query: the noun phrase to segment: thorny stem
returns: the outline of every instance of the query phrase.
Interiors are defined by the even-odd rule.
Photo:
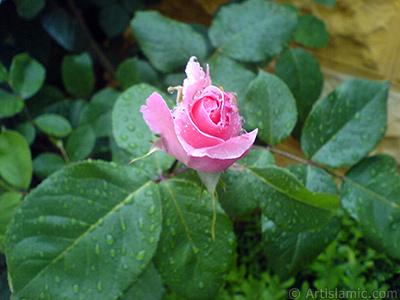
[[[84,31],[88,37],[93,53],[94,56],[108,73],[114,78],[115,78],[115,76],[116,72],[114,67],[108,59],[103,52],[100,47],[94,39],[81,14],[81,13],[77,7],[74,2],[74,0],[67,0],[68,2],[69,7]]]

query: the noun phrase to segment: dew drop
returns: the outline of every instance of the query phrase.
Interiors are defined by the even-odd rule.
[[[55,282],[58,282],[56,283],[60,282],[60,277],[59,276],[55,276],[55,279],[54,277]]]
[[[134,149],[138,148],[136,147],[138,146],[134,143],[129,143],[129,148]]]
[[[100,253],[100,248],[99,244],[96,244],[95,247],[95,254],[99,255]]]
[[[140,250],[142,251],[139,251],[136,257],[136,259],[140,261],[143,260],[146,254],[146,251],[144,250]]]
[[[109,245],[113,245],[115,241],[115,239],[111,234],[107,234],[106,239],[107,244]]]
[[[123,218],[121,218],[120,221],[121,228],[124,232],[126,229],[126,225]]]
[[[79,287],[76,283],[73,287],[74,293],[77,294],[79,290]]]
[[[97,284],[97,290],[100,291],[102,290],[102,283],[100,280]]]
[[[139,138],[143,138],[143,134],[142,133],[138,133],[137,136]]]
[[[38,220],[40,224],[41,223],[44,223],[46,219],[46,217],[44,216],[39,216]]]
[[[149,211],[148,211],[150,215],[153,215],[155,212],[156,207],[153,205],[151,207],[150,205]]]
[[[128,136],[124,134],[122,136],[121,134],[121,139],[125,141],[128,139]]]
[[[140,218],[138,222],[139,224],[139,229],[142,231],[144,227],[144,223],[142,218]]]
[[[200,289],[203,289],[205,286],[206,285],[202,282],[198,282],[200,283],[198,285]]]
[[[110,255],[113,259],[116,255],[116,253],[115,249],[111,249],[110,251]]]
[[[128,128],[128,130],[132,132],[133,131],[136,129],[134,125],[130,125],[126,128]]]

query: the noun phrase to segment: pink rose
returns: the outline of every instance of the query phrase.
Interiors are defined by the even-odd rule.
[[[179,90],[178,98],[182,95],[182,101],[178,101],[177,105],[171,112],[160,94],[154,92],[146,101],[147,106],[143,105],[141,109],[144,119],[152,131],[162,136],[155,144],[154,148],[172,156],[189,167],[201,172],[218,172],[226,169],[238,160],[246,155],[254,143],[258,130],[256,129],[249,133],[243,134],[242,126],[235,95],[226,92],[211,84],[208,65],[206,75],[195,57],[191,57],[186,68],[187,77],[184,81],[183,87],[174,88]]]

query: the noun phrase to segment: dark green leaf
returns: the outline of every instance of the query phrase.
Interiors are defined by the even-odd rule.
[[[111,163],[91,161],[72,165],[61,170],[47,179],[24,200],[8,229],[6,237],[6,249],[10,280],[12,280],[14,299],[115,299],[124,293],[147,267],[156,249],[161,229],[161,204],[156,184],[150,182],[144,173],[133,167],[121,166]]]
[[[4,253],[5,247],[4,248],[5,235],[6,229],[14,214],[16,209],[19,205],[22,198],[22,194],[17,192],[7,192],[0,195],[0,253]]]
[[[91,126],[89,125],[84,125],[75,129],[69,136],[66,145],[66,151],[68,156],[71,161],[78,161],[84,159],[89,156],[92,152],[95,146],[96,139],[96,135]]]
[[[94,86],[94,76],[93,65],[91,57],[88,53],[81,53],[83,54],[77,55],[64,56],[62,64],[62,77],[64,85],[67,91],[72,95],[78,97],[88,97],[92,93]]]
[[[36,129],[34,125],[30,122],[23,122],[25,123],[20,123],[16,128],[25,138],[29,145],[31,145],[35,139],[36,137]]]
[[[194,30],[190,25],[183,23],[164,17],[160,13],[153,11],[137,12],[131,23],[134,34],[142,50],[155,68],[163,72],[170,72],[185,65],[191,56],[197,56],[200,61],[204,60],[207,53],[207,46],[203,36]]]
[[[364,238],[375,248],[382,251],[396,259],[400,259],[400,176],[397,170],[395,161],[392,157],[385,155],[377,155],[375,156],[366,158],[352,168],[346,173],[342,188],[342,197],[341,201],[343,206],[361,225]]]
[[[85,50],[89,48],[89,40],[85,32],[81,28],[79,23],[74,20],[72,16],[63,9],[59,8],[53,8],[45,11],[41,19],[43,27],[54,40],[58,43],[64,48],[69,51],[73,51],[80,52]]]
[[[0,89],[0,119],[2,118],[6,118],[11,117],[17,114],[23,110],[24,104],[23,100],[19,97],[2,89]]]
[[[262,149],[252,149],[244,158],[240,160],[220,176],[224,186],[218,186],[218,199],[221,205],[229,216],[239,218],[251,216],[251,215],[259,206],[260,199],[265,197],[264,196],[261,190],[263,185],[253,173],[247,168],[252,167],[263,167],[275,164],[273,156],[269,151]]]
[[[120,82],[121,88],[125,90],[133,85],[143,82],[156,85],[158,84],[158,77],[156,72],[146,61],[140,60],[135,57],[134,58],[130,58],[126,60],[120,64],[117,70],[116,79]],[[181,81],[180,85],[183,83]]]
[[[164,281],[174,292],[186,298],[193,299],[212,299],[219,290],[234,261],[235,241],[232,224],[218,205],[215,232],[215,241],[212,240],[211,232],[213,209],[208,193],[204,192],[200,200],[201,188],[192,182],[180,180],[161,181],[160,188],[163,205],[163,229],[154,262]]]
[[[324,226],[314,230],[297,233],[286,232],[277,228],[274,222],[263,217],[262,224],[262,228],[265,251],[271,269],[283,280],[285,280],[296,274],[308,265],[331,243],[338,233],[340,223],[338,218],[333,218]]]
[[[17,131],[7,130],[3,128],[0,138],[0,176],[9,184],[19,189],[27,189],[31,183],[32,175],[32,164],[30,148],[24,137],[19,133]]]
[[[375,82],[370,80],[354,79],[350,79],[342,84],[326,97],[317,102],[310,113],[305,123],[302,133],[301,141],[302,149],[306,156],[315,161],[332,167],[347,166],[355,164],[376,147],[376,146],[382,138],[385,132],[387,124],[387,98],[389,86],[388,82]]]
[[[142,273],[138,279],[138,281],[134,283],[132,287],[128,290],[120,300],[136,300],[140,299],[147,300],[161,300],[163,295],[165,291],[161,277],[155,268],[153,263],[150,263],[149,267]]]
[[[239,108],[243,107],[244,99],[247,89],[250,83],[256,76],[253,72],[243,67],[242,65],[227,57],[222,55],[217,55],[209,62],[210,66],[210,72],[213,84],[217,86],[222,86],[225,91],[229,92],[233,92],[237,94],[238,98]]]
[[[0,62],[0,83],[1,83],[7,80],[8,78],[8,73],[7,69],[1,61]]]
[[[72,127],[68,120],[60,115],[54,114],[43,114],[35,119],[35,124],[41,131],[50,136],[58,138],[63,138],[69,135],[72,131]]]
[[[120,94],[119,92],[110,88],[106,88],[96,93],[92,98],[88,106],[83,109],[81,115],[80,120],[80,124],[85,125],[90,124],[95,132],[97,137],[105,137],[110,135],[112,131],[111,116],[112,109],[116,101]]]
[[[48,85],[44,85],[40,91],[36,95],[29,99],[25,102],[28,107],[30,114],[35,117],[45,112],[48,106],[63,100],[67,97],[59,89],[53,86]]]
[[[32,19],[37,16],[39,12],[43,9],[46,3],[46,0],[33,0],[35,1],[29,0],[14,0],[15,4],[16,2],[17,10],[18,14],[23,18],[28,19]]]
[[[315,2],[331,6],[331,7],[335,7],[335,0],[314,0],[314,2]]]
[[[110,37],[114,37],[122,33],[129,24],[130,19],[127,11],[119,4],[114,4],[116,5],[106,6],[101,9],[99,16],[99,23],[102,28],[106,34]]]
[[[34,59],[30,57],[27,53],[23,53],[17,55],[13,58],[9,73],[9,77],[12,88],[16,92],[24,99],[30,98],[40,90],[44,82],[45,78],[46,71],[44,67],[38,62]]]
[[[260,185],[260,193],[265,196],[259,199],[263,214],[274,221],[277,226],[285,231],[298,232],[318,228],[327,223],[333,216],[339,207],[339,197],[327,194],[314,192],[307,190],[297,178],[291,173],[284,169],[276,167],[264,167],[262,168],[250,167],[249,171],[264,185]]]
[[[60,169],[67,165],[67,164],[63,158],[59,155],[55,153],[49,152],[43,152],[36,157],[33,162],[33,170],[36,175],[40,178],[43,179],[49,176]]]
[[[143,10],[146,8],[143,2],[144,1],[132,0],[122,0],[121,2],[122,6],[130,12],[133,13],[137,11],[138,10]]]
[[[311,109],[313,104],[318,98],[321,92],[323,85],[323,76],[317,60],[305,50],[298,48],[290,48],[281,55],[276,64],[276,69],[275,74],[283,80],[289,87],[296,101],[298,114],[298,125],[295,131],[299,137],[302,128],[307,116]]]
[[[320,48],[324,47],[328,43],[330,35],[326,30],[325,25],[322,21],[313,15],[301,15],[298,21],[298,25],[294,34],[294,40],[299,43],[308,47],[313,48]]]
[[[297,15],[287,8],[262,0],[249,0],[238,4],[234,3],[220,8],[210,27],[209,34],[212,43],[223,54],[244,62],[262,62],[280,53],[287,45],[291,38],[297,22]]]
[[[289,89],[283,81],[276,76],[260,70],[257,77],[251,82],[248,88],[245,99],[245,117],[247,122],[250,127],[254,128],[259,127],[258,137],[267,143],[273,145],[278,144],[284,140],[291,132],[296,124],[297,116],[296,103]]]

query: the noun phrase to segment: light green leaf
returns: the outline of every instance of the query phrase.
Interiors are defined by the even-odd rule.
[[[72,127],[68,120],[60,115],[54,114],[43,114],[35,119],[35,124],[41,131],[50,136],[58,138],[63,138],[69,135],[72,131]]]
[[[210,66],[210,73],[213,85],[222,86],[225,91],[230,92],[236,93],[238,97],[238,103],[240,108],[244,106],[244,100],[247,89],[250,83],[256,76],[254,73],[247,69],[242,65],[227,57],[222,55],[217,55],[209,62]]]
[[[121,166],[111,163],[91,161],[72,165],[55,173],[29,194],[21,205],[8,229],[6,236],[6,250],[9,275],[14,290],[13,299],[116,299],[127,290],[147,267],[156,249],[161,229],[161,204],[156,184],[151,182],[144,173],[133,167]]]
[[[11,117],[17,114],[23,110],[24,104],[23,100],[19,97],[2,89],[0,89],[0,119],[5,118]]]
[[[30,148],[24,137],[19,133],[17,131],[7,130],[3,128],[0,138],[0,176],[9,184],[19,189],[27,189],[31,183],[32,175],[32,164]]]
[[[207,53],[207,45],[202,35],[197,32],[188,24],[183,23],[164,17],[160,13],[153,11],[137,12],[131,23],[132,29],[141,49],[156,69],[165,73],[170,72],[180,67],[185,66],[191,56],[197,56],[200,61],[204,60]]]
[[[23,196],[20,192],[7,192],[0,195],[0,253],[4,253],[5,248],[4,246],[5,238],[5,234],[7,227],[13,216],[17,207],[18,207]]]
[[[14,0],[15,4],[16,3],[18,15],[26,19],[32,19],[37,16],[40,12],[45,6],[46,2],[46,0],[33,0],[35,1],[29,0]]]
[[[104,31],[109,37],[113,37],[117,36],[122,33],[129,24],[129,15],[127,11],[119,3],[114,5],[105,6],[100,10],[99,17],[99,23],[101,27]]]
[[[341,201],[342,205],[361,225],[364,238],[375,248],[381,251],[396,259],[400,259],[400,176],[397,170],[396,162],[392,157],[385,155],[376,155],[376,156],[365,158],[360,163],[353,167],[346,173],[342,188],[341,197]]]
[[[115,103],[120,94],[119,92],[110,88],[106,88],[96,93],[92,98],[88,106],[83,109],[80,118],[80,125],[91,125],[96,134],[97,138],[109,136],[112,132],[111,115],[112,110]]]
[[[44,82],[45,78],[46,71],[44,67],[38,62],[34,59],[30,57],[27,53],[17,54],[13,59],[10,68],[9,75],[10,83],[14,91],[18,93],[23,99],[29,98],[36,94],[41,88]]]
[[[283,80],[289,87],[296,101],[298,116],[298,123],[295,129],[296,135],[300,138],[301,129],[314,103],[318,98],[321,92],[323,85],[323,76],[318,62],[311,54],[304,50],[299,48],[290,48],[280,56],[276,64],[275,74]]]
[[[387,124],[387,99],[389,86],[389,82],[377,82],[369,80],[357,79],[351,79],[342,84],[326,97],[317,102],[310,113],[305,123],[302,133],[301,141],[302,149],[307,157],[317,162],[333,167],[347,166],[355,164],[375,148],[384,135]]]
[[[339,197],[328,194],[313,192],[305,188],[299,180],[290,172],[282,168],[272,166],[260,168],[250,166],[249,170],[262,184],[260,187],[260,193],[265,196],[259,199],[260,204],[263,214],[274,221],[277,226],[283,230],[293,232],[299,232],[318,228],[327,223],[334,215],[339,207]]]
[[[301,15],[298,20],[298,25],[294,34],[294,40],[299,43],[305,46],[312,48],[322,48],[326,46],[329,40],[330,36],[326,30],[324,22],[313,15]]]
[[[163,229],[154,262],[164,281],[174,292],[186,298],[193,299],[212,299],[219,290],[234,261],[235,241],[232,224],[221,209],[217,205],[217,217],[215,231],[215,241],[212,240],[211,232],[213,209],[209,195],[205,191],[200,199],[201,189],[197,184],[183,180],[168,180],[160,183],[160,190],[163,203]]]
[[[0,83],[1,83],[7,80],[8,78],[8,73],[7,69],[1,61],[0,62]]]
[[[78,161],[84,159],[89,156],[92,152],[95,146],[96,139],[96,135],[91,126],[89,125],[84,125],[75,129],[69,136],[66,143],[66,151],[68,156],[71,161]]]
[[[245,117],[248,125],[253,128],[259,127],[258,137],[265,142],[271,145],[278,144],[288,137],[296,124],[297,116],[296,103],[289,89],[283,81],[276,76],[260,70],[256,78],[249,85],[245,98]]]
[[[240,160],[233,166],[226,171],[222,173],[221,178],[223,185],[218,187],[218,201],[230,217],[238,218],[249,217],[259,206],[260,199],[265,197],[262,191],[263,184],[250,172],[249,167],[262,167],[269,166],[274,164],[274,157],[268,150],[253,148],[244,158]]]
[[[33,170],[36,175],[40,178],[43,179],[49,176],[63,167],[67,165],[67,164],[63,158],[59,155],[55,153],[49,152],[43,152],[36,157],[33,162]]]
[[[20,123],[16,128],[25,138],[29,145],[31,145],[32,144],[36,137],[36,129],[34,125],[31,122],[27,121],[28,122]]]
[[[71,95],[84,98],[90,96],[94,88],[94,79],[93,63],[90,55],[86,52],[79,55],[72,55],[64,56],[61,69],[63,83],[66,89]]]
[[[215,17],[209,30],[209,34],[212,44],[223,54],[244,62],[262,62],[280,53],[287,45],[291,38],[297,22],[297,14],[286,8],[273,3],[262,0],[248,0],[241,3],[235,3],[224,6],[219,9]]]

